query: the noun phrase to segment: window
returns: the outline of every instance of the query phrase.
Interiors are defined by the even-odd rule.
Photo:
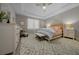
[[[39,29],[39,20],[28,18],[28,23],[27,28],[30,29]]]

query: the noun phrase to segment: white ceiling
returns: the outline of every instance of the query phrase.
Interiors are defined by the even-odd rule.
[[[17,14],[21,14],[27,16],[38,18],[42,19],[46,19],[56,15],[63,12],[71,9],[78,6],[79,4],[71,3],[52,3],[51,5],[47,6],[47,8],[45,12],[41,7],[42,6],[37,6],[36,3],[19,3],[17,4],[13,4],[13,6]]]

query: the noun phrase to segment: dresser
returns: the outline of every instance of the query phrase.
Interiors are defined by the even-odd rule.
[[[16,24],[12,24],[0,23],[0,55],[7,54],[13,52],[14,54],[17,47],[20,37],[19,38],[19,34],[20,36],[19,31],[20,33],[19,29]]]
[[[74,39],[75,37],[75,33],[74,29],[64,29],[63,32],[63,36],[66,37]]]
[[[20,27],[17,25],[15,25],[15,51],[17,47],[20,39]]]

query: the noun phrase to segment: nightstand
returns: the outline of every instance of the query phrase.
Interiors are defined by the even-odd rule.
[[[65,37],[74,39],[75,37],[75,33],[74,29],[64,29],[63,32],[63,36]]]

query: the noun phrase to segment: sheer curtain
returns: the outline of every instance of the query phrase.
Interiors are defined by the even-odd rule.
[[[28,18],[28,23],[27,21],[28,25],[27,23],[27,28],[31,30],[34,29],[32,30],[37,29],[39,29],[39,20],[30,18]]]

